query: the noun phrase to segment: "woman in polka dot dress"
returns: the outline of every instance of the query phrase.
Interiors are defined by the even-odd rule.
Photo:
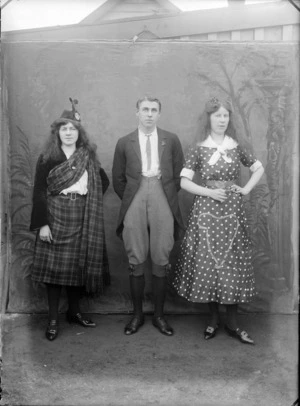
[[[215,337],[220,321],[218,304],[226,305],[227,322],[225,329],[227,333],[245,343],[253,344],[254,342],[247,332],[239,329],[237,322],[238,303],[250,302],[255,294],[254,274],[251,262],[251,243],[249,238],[243,205],[243,195],[247,195],[258,182],[263,174],[264,170],[262,165],[251,152],[251,148],[242,146],[238,141],[232,122],[232,107],[229,101],[223,102],[214,97],[206,103],[205,110],[206,122],[198,143],[189,150],[185,166],[181,173],[181,188],[195,195],[194,203],[188,221],[188,226],[182,243],[180,256],[176,266],[173,284],[178,294],[191,302],[208,303],[211,316],[209,324],[204,332],[204,338],[209,339]],[[240,174],[240,163],[249,168],[252,173],[248,182],[243,188],[237,184]],[[200,175],[200,184],[193,182],[193,177],[197,171]]]

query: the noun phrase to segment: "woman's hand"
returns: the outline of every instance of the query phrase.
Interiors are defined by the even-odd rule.
[[[243,188],[239,186],[234,184],[235,185],[231,185],[230,188],[231,191],[237,194],[246,195],[250,192],[245,188]]]
[[[46,242],[51,243],[52,239],[52,234],[49,226],[48,225],[44,225],[46,226],[41,227],[39,232],[39,236],[42,241]]]
[[[258,183],[264,172],[264,169],[262,165],[261,165],[253,172],[249,180],[244,187],[241,187],[235,184],[230,187],[230,190],[235,193],[243,195],[248,195],[251,191],[256,185]]]
[[[224,189],[218,188],[220,189],[209,189],[209,197],[210,197],[215,200],[222,202],[224,202],[227,198],[228,197],[226,193],[225,189]]]

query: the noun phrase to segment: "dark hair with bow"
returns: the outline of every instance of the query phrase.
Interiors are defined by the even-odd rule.
[[[205,105],[205,111],[209,114],[211,114],[219,110],[220,107],[224,107],[225,109],[231,113],[233,112],[233,108],[231,100],[228,98],[224,100],[220,100],[216,97],[213,97],[207,101]]]
[[[227,135],[236,140],[237,140],[235,127],[233,123],[232,112],[233,112],[232,103],[228,100],[224,101],[214,96],[207,101],[205,105],[204,111],[199,118],[198,124],[197,137],[196,141],[201,142],[205,140],[210,134],[211,130],[211,122],[210,118],[212,114],[216,112],[223,106],[229,113],[229,121],[228,126],[226,130],[226,135]]]
[[[226,130],[226,135],[232,138],[238,142],[238,144],[246,148],[251,151],[253,150],[251,144],[240,135],[236,132],[233,106],[232,101],[228,98],[224,98],[224,99],[213,96],[206,102],[205,106],[204,111],[199,118],[197,132],[195,140],[196,143],[200,143],[204,141],[210,134],[211,130],[211,122],[210,118],[212,114],[216,112],[222,107],[226,109],[229,113],[229,121],[228,126]]]

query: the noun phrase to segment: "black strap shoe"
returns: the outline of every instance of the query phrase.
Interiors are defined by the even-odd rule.
[[[163,317],[154,317],[152,321],[152,324],[163,334],[168,336],[172,336],[174,333],[173,329],[171,328]]]
[[[81,313],[77,313],[76,315],[71,315],[71,314],[67,312],[66,317],[67,321],[70,323],[75,323],[80,325],[84,327],[96,327],[96,323],[95,323],[91,320],[83,317]]]
[[[125,327],[124,330],[125,335],[131,335],[137,332],[140,327],[144,324],[144,317],[134,316],[133,317]]]
[[[50,341],[51,341],[55,340],[58,335],[58,321],[54,319],[52,321],[51,319],[48,323],[45,334],[47,339]]]
[[[207,326],[204,332],[204,336],[205,340],[211,339],[215,337],[216,334],[219,327],[219,324],[218,324],[216,325],[214,326],[216,327],[208,326]]]
[[[244,329],[243,331],[238,328],[234,330],[228,327],[228,325],[225,325],[225,331],[232,337],[239,339],[242,343],[254,345],[255,344],[254,341]]]

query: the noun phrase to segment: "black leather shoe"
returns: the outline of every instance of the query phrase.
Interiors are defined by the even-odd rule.
[[[226,324],[225,326],[225,331],[231,336],[238,339],[243,343],[247,344],[251,344],[253,345],[255,344],[254,341],[245,330],[242,331],[238,328],[234,330],[229,328]]]
[[[125,327],[124,329],[124,333],[127,335],[131,335],[137,332],[140,327],[144,324],[144,318],[142,317],[134,316],[130,321]]]
[[[218,323],[215,327],[209,326],[208,325],[204,332],[204,339],[206,340],[214,338],[219,327]]]
[[[77,313],[76,315],[72,315],[67,312],[66,317],[67,321],[70,323],[75,323],[80,325],[84,327],[96,327],[96,325],[92,320],[84,318],[83,317],[81,313]]]
[[[163,317],[154,317],[152,321],[152,324],[163,334],[168,336],[172,336],[174,333],[173,329],[171,328]]]
[[[58,321],[54,319],[52,321],[51,319],[48,323],[45,334],[47,339],[50,341],[51,341],[55,340],[58,335]]]

